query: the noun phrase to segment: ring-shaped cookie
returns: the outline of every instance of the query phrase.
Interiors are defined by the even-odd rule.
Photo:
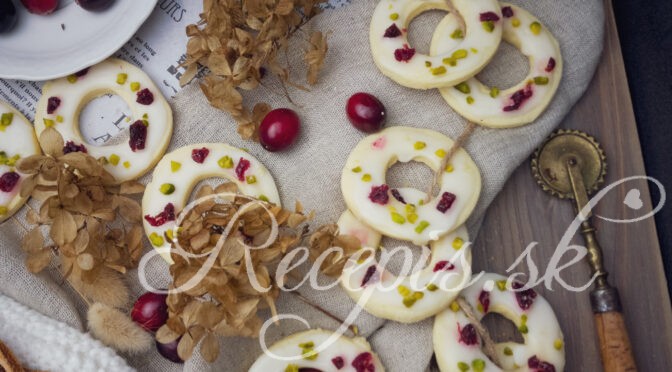
[[[346,265],[340,278],[341,284],[346,293],[355,301],[364,301],[361,305],[366,311],[380,318],[406,323],[417,322],[438,314],[449,306],[468,282],[471,276],[471,251],[468,245],[468,234],[466,228],[460,227],[456,231],[430,243],[431,257],[424,268],[405,277],[398,277],[379,265],[372,255],[363,260],[356,254]],[[366,242],[373,245],[363,245],[363,247],[379,247],[380,234],[376,243],[376,232],[359,221],[347,210],[338,221],[339,230],[341,234],[355,235],[359,238],[366,236]]]
[[[152,176],[151,182],[147,185],[142,202],[143,221],[145,232],[152,244],[168,262],[172,262],[169,252],[170,241],[176,222],[176,216],[185,206],[194,188],[200,181],[210,178],[223,178],[235,183],[242,194],[280,205],[280,198],[273,177],[264,165],[246,151],[222,143],[190,144],[165,155],[157,165]]]
[[[432,170],[437,171],[444,156],[453,144],[453,140],[442,134],[431,130],[399,126],[388,128],[378,133],[366,137],[359,142],[348,157],[341,179],[341,189],[348,208],[359,220],[386,236],[423,245],[432,240],[436,240],[463,224],[475,207],[481,190],[481,180],[478,168],[466,151],[459,149],[442,172],[440,179],[440,190],[437,196],[424,204],[419,200],[405,199],[405,195],[398,190],[390,189],[386,182],[386,170],[395,163],[414,160],[427,164]]]
[[[265,353],[258,358],[248,372],[288,372],[311,371],[370,372],[384,372],[384,368],[378,357],[372,350],[368,342],[363,337],[351,338],[340,335],[334,340],[329,340],[334,336],[334,332],[318,329],[300,332],[286,337],[272,345],[268,350],[273,356]],[[274,356],[285,358],[297,358],[289,360],[274,358]]]
[[[562,77],[562,58],[558,42],[546,27],[530,13],[523,9],[514,5],[502,3],[504,40],[519,49],[529,60],[529,73],[521,82],[505,90],[486,86],[474,77],[455,86],[441,88],[440,92],[449,105],[462,116],[473,122],[487,127],[500,128],[515,127],[531,123],[547,108],[556,92]],[[456,16],[449,13],[436,27],[429,53],[439,55],[454,48],[456,43],[449,35],[461,29]]]
[[[66,142],[71,141],[78,146],[84,146],[89,154],[97,159],[105,159],[105,169],[119,182],[137,179],[148,171],[159,161],[166,150],[172,135],[173,121],[171,108],[159,89],[142,70],[124,61],[112,58],[91,67],[87,70],[71,76],[47,82],[43,88],[43,94],[36,108],[35,128],[38,135],[47,127],[52,127],[60,133]],[[79,121],[80,112],[92,99],[108,93],[115,94],[123,99],[132,112],[129,141],[113,145],[105,145],[99,146],[87,144],[80,132]]]
[[[518,328],[524,339],[524,344],[512,342],[503,342],[495,344],[496,352],[502,368],[497,367],[481,350],[481,341],[473,325],[456,303],[436,317],[433,330],[434,349],[441,372],[455,371],[460,372],[468,370],[489,371],[562,371],[565,364],[565,351],[563,334],[553,310],[547,301],[536,293],[533,289],[524,289],[520,283],[512,282],[513,289],[507,285],[507,278],[497,274],[487,273],[467,288],[461,294],[474,310],[475,315],[479,320],[488,313],[498,313],[512,321]]]
[[[419,89],[426,89],[452,86],[474,76],[486,66],[497,50],[502,38],[501,13],[499,2],[495,0],[451,0],[452,4],[462,17],[466,25],[466,32],[462,31],[448,36],[458,41],[449,49],[444,49],[443,53],[431,56],[419,53],[410,45],[407,36],[407,30],[412,20],[422,12],[434,9],[451,11],[446,0],[381,0],[375,8],[370,27],[370,42],[373,59],[382,73],[403,86]]]
[[[29,156],[40,154],[41,150],[32,125],[22,114],[5,102],[0,101],[0,223],[9,218],[24,205],[27,199],[20,196],[21,182],[24,176],[14,168],[19,159]]]

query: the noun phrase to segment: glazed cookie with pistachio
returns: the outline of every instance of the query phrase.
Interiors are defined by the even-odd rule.
[[[446,36],[455,41],[450,48],[443,49],[441,54],[427,55],[418,52],[408,41],[408,28],[412,20],[423,12],[434,9],[452,11],[446,0],[381,0],[375,8],[370,27],[370,42],[373,59],[381,72],[396,82],[404,86],[417,89],[427,89],[451,86],[468,79],[480,72],[489,62],[497,50],[502,38],[502,15],[498,0],[451,0],[453,7],[461,15],[467,31],[461,29]]]
[[[173,124],[172,112],[168,103],[152,80],[140,69],[124,61],[112,58],[102,62],[78,73],[46,83],[43,88],[43,93],[36,110],[35,128],[38,134],[48,127],[52,127],[60,133],[66,142],[71,142],[97,159],[102,159],[105,163],[105,168],[119,182],[137,179],[151,169],[161,158],[165,152],[172,136]],[[79,117],[83,107],[95,98],[108,93],[115,94],[123,99],[132,112],[131,124],[129,128],[129,141],[113,145],[98,145],[86,144],[86,140],[81,136]]]
[[[143,221],[145,232],[151,243],[167,261],[171,262],[169,250],[171,246],[170,241],[174,235],[177,215],[185,206],[194,188],[200,181],[210,178],[223,178],[234,183],[242,194],[280,205],[280,198],[273,177],[264,165],[246,151],[221,143],[206,143],[185,146],[165,155],[157,165],[152,176],[151,182],[147,185],[142,202]]]
[[[520,126],[533,122],[547,107],[557,91],[562,75],[562,57],[558,42],[548,29],[530,13],[523,9],[514,5],[502,3],[502,23],[504,31],[503,39],[517,48],[529,59],[529,73],[522,81],[510,88],[501,90],[496,87],[487,87],[476,78],[472,78],[453,87],[445,87],[440,89],[441,94],[451,107],[461,115],[474,123],[495,128],[504,128]],[[432,40],[430,51],[431,55],[443,55],[447,51],[453,50],[459,43],[449,36],[462,30],[458,17],[449,13],[438,25]]]
[[[326,330],[316,329],[297,333],[289,336],[275,343],[262,355],[258,358],[248,372],[297,372],[308,371],[371,372],[383,372],[384,368],[378,357],[372,350],[368,342],[363,337],[349,338]]]
[[[473,310],[478,321],[489,313],[500,314],[513,322],[522,335],[525,343],[507,342],[495,343],[495,350],[500,366],[489,359],[482,350],[481,341],[475,327],[456,303],[436,317],[433,330],[434,349],[440,369],[444,372],[485,371],[562,371],[565,364],[565,351],[563,334],[553,310],[547,301],[530,288],[526,288],[523,284],[515,281],[507,282],[507,278],[497,274],[487,273],[461,293]]]
[[[363,251],[357,254],[346,264],[340,279],[342,287],[351,298],[357,302],[362,301],[361,306],[368,312],[380,318],[406,323],[418,322],[435,315],[448,307],[471,278],[471,251],[468,245],[468,234],[465,227],[460,227],[456,231],[430,243],[431,255],[426,266],[422,269],[408,276],[397,276],[388,271],[371,255],[365,256]],[[363,242],[363,247],[378,247],[380,240],[375,231],[358,221],[350,212],[346,211],[338,222],[340,233],[348,233],[357,237]],[[412,189],[404,189],[405,195],[413,195],[413,191],[421,198],[420,192]],[[384,256],[386,251],[382,248]]]
[[[431,130],[397,126],[391,127],[362,139],[351,152],[342,173],[341,189],[348,208],[359,220],[386,236],[423,245],[433,240],[437,240],[462,225],[472,212],[477,202],[481,188],[481,178],[477,166],[468,154],[462,148],[457,151],[445,169],[441,169],[440,190],[437,196],[427,202],[407,195],[404,191],[391,189],[386,183],[386,170],[397,162],[419,161],[427,165],[436,172],[440,166],[442,160],[453,144],[453,140],[438,132]]]
[[[32,125],[22,114],[5,102],[0,101],[0,223],[9,218],[24,205],[27,199],[20,196],[21,182],[24,175],[17,171],[15,167],[17,162],[23,158],[42,153]]]

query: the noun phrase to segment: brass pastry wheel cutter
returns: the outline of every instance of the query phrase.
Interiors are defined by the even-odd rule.
[[[605,372],[626,371],[637,371],[622,313],[618,291],[606,281],[608,274],[603,265],[602,250],[597,240],[596,231],[592,226],[590,209],[584,214],[580,213],[588,203],[590,195],[598,190],[604,182],[607,166],[606,157],[600,145],[592,136],[580,131],[560,129],[552,133],[534,154],[531,163],[532,172],[536,181],[543,190],[560,199],[573,200],[576,212],[581,220],[581,233],[585,241],[591,273],[595,278],[595,283],[590,295],[591,304],[599,340],[603,367]]]

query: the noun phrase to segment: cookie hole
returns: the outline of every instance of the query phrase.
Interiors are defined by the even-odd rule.
[[[81,111],[79,117],[79,130],[81,135],[85,140],[87,144],[95,146],[114,145],[128,141],[129,137],[128,127],[133,123],[132,111],[123,99],[119,96],[114,94],[108,93],[93,99],[84,106]]]
[[[482,325],[487,329],[493,341],[497,343],[504,342],[509,342],[524,343],[524,339],[522,335],[518,330],[515,324],[510,320],[498,313],[490,312],[483,317],[481,321]]]
[[[515,47],[508,43],[503,41],[495,55],[489,64],[476,76],[482,83],[489,87],[497,86],[501,91],[516,85],[526,78],[530,68],[529,63],[529,59],[524,55]]]
[[[433,180],[434,172],[431,168],[422,162],[415,161],[411,161],[406,163],[398,162],[392,165],[388,170],[386,174],[386,184],[392,189],[407,187],[410,187],[425,192],[428,188]],[[414,204],[418,201],[407,201]]]
[[[404,269],[404,273],[407,276],[421,270],[425,265],[422,267],[416,267],[419,261],[422,257],[423,251],[420,246],[413,245],[412,243],[387,237],[383,237],[380,244],[389,252],[397,248],[402,248],[395,253],[389,260],[386,266],[386,270],[396,276],[400,275],[402,269]],[[406,251],[410,251],[412,259],[410,264],[404,262],[409,259],[409,255],[404,253]],[[377,259],[380,263],[380,253],[377,253]],[[428,263],[430,258],[428,257],[424,263]],[[403,265],[409,265],[410,271]],[[429,248],[427,248],[427,252],[429,253]]]
[[[421,14],[413,19],[408,27],[408,32],[407,36],[410,46],[415,49],[417,53],[429,55],[430,45],[433,33],[440,21],[446,16],[447,12],[440,10],[429,10]]]

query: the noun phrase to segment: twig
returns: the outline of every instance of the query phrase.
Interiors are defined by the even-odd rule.
[[[494,341],[492,339],[488,331],[476,317],[473,309],[467,301],[462,297],[458,297],[456,300],[459,306],[466,316],[474,326],[476,330],[483,342],[483,351],[489,359],[499,367],[501,368],[501,363],[497,354]]]
[[[295,295],[302,301],[307,304],[326,315],[330,318],[342,324],[346,322],[335,315],[310,301],[310,300],[298,292],[291,292]],[[356,337],[359,333],[358,326],[352,324],[347,327],[352,333]]]

